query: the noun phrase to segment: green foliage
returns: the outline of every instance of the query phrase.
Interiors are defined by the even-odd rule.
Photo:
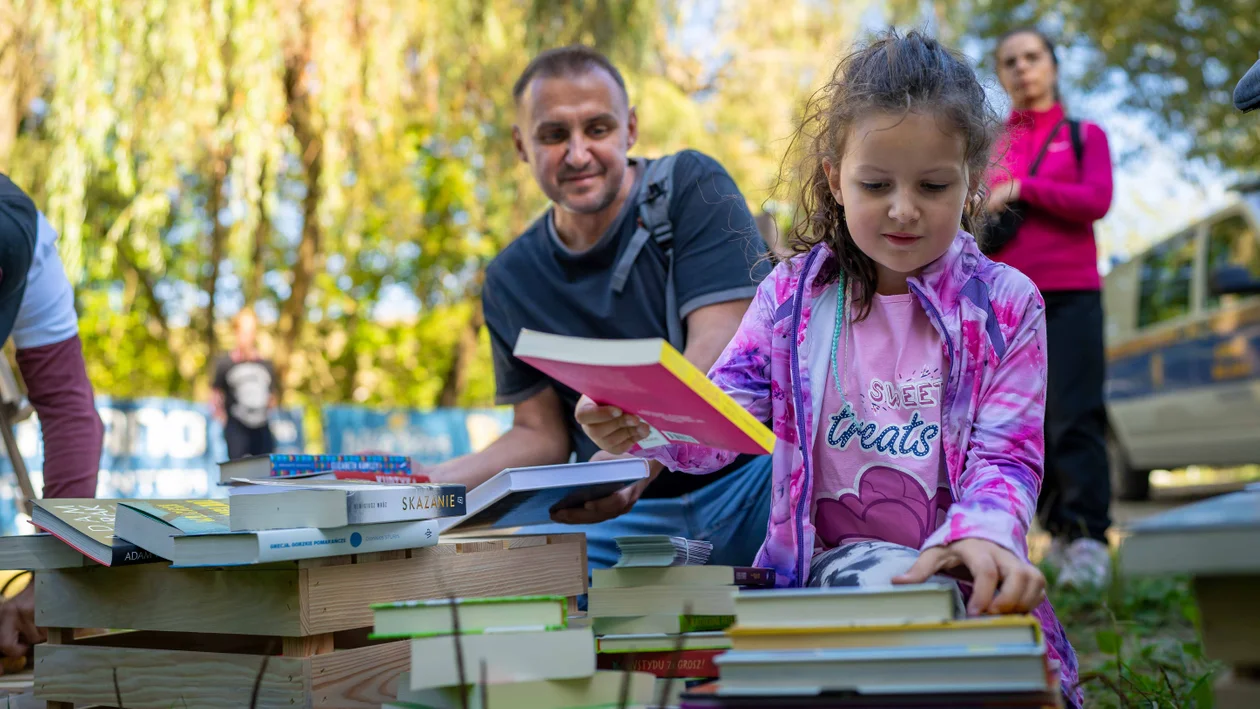
[[[1199,617],[1187,577],[1116,578],[1106,587],[1098,589],[1052,588],[1050,599],[1080,659],[1080,679],[1086,695],[1086,707],[1167,707],[1211,709],[1211,684],[1221,665],[1205,658],[1195,629]],[[1045,569],[1048,579],[1053,581],[1053,570]]]
[[[699,5],[665,0],[514,1],[337,0],[8,0],[14,12],[0,15],[0,39],[15,34],[29,50],[19,65],[23,98],[0,110],[20,109],[10,152],[0,139],[0,165],[30,192],[61,234],[59,247],[74,285],[91,379],[102,395],[204,397],[212,358],[233,345],[226,317],[252,303],[263,317],[262,349],[275,355],[286,385],[285,404],[352,402],[385,406],[486,405],[494,385],[477,301],[484,266],[545,204],[511,145],[511,83],[536,50],[566,42],[590,42],[607,52],[624,70],[642,122],[638,152],[650,156],[691,146],[719,157],[745,189],[754,210],[767,197],[798,103],[849,37],[860,5],[743,0],[714,15],[714,38],[703,47],[682,46],[677,37]],[[397,303],[401,292],[420,310],[382,319],[382,304]]]
[[[1260,161],[1260,125],[1254,116],[1241,114],[1232,105],[1232,89],[1260,53],[1260,2],[1252,0],[1100,0],[1068,4],[1042,0],[974,0],[968,4],[969,13],[953,13],[950,21],[976,35],[992,39],[1008,29],[1035,24],[1048,30],[1064,44],[1088,49],[1089,63],[1083,89],[1122,85],[1126,106],[1148,111],[1157,124],[1190,137],[1190,155],[1214,157],[1227,167],[1255,170]]]

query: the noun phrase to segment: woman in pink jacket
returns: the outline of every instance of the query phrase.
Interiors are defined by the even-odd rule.
[[[1007,145],[998,147],[1003,160],[994,177],[987,208],[994,215],[1013,209],[1023,218],[1013,236],[998,229],[997,240],[1010,239],[994,251],[988,244],[993,259],[1013,266],[1032,279],[1046,301],[1049,376],[1046,412],[1045,478],[1037,510],[1042,526],[1054,537],[1048,561],[1058,569],[1058,582],[1081,586],[1102,584],[1109,574],[1110,558],[1106,540],[1111,492],[1105,439],[1103,310],[1093,223],[1105,215],[1112,200],[1112,169],[1107,137],[1098,125],[1067,120],[1057,87],[1057,61],[1051,41],[1039,31],[1021,28],[999,39],[996,56],[999,79],[1012,100],[1013,110],[1007,122]]]
[[[779,586],[858,586],[863,565],[852,559],[881,545],[907,550],[895,583],[921,582],[951,567],[969,575],[968,610],[974,614],[1030,612],[1039,619],[1069,705],[1078,706],[1076,658],[1044,593],[1045,580],[1027,558],[1026,537],[1041,480],[1045,376],[1044,303],[1027,276],[984,257],[964,227],[971,223],[999,121],[966,59],[914,31],[903,38],[891,33],[846,59],[814,101],[800,132],[804,157],[799,221],[788,238],[797,255],[764,279],[735,336],[709,373],[709,379],[775,432],[770,520],[755,565],[774,568]],[[582,398],[575,414],[587,434],[605,451],[651,457],[674,471],[705,473],[720,469],[737,454],[686,442],[640,450],[647,428],[639,418]]]

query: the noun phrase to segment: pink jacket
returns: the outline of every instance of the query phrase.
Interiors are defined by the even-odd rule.
[[[942,407],[943,452],[953,500],[944,522],[926,541],[923,548],[982,537],[1027,559],[1026,537],[1042,480],[1043,429],[1046,377],[1044,301],[1026,276],[983,257],[971,235],[960,231],[949,251],[908,283],[941,334],[947,371]],[[814,323],[810,315],[820,298],[835,297],[837,262],[829,246],[823,245],[778,266],[762,283],[735,336],[709,373],[709,378],[761,421],[769,421],[778,440],[774,451],[771,511],[766,538],[755,564],[775,569],[779,586],[801,586],[808,579],[815,529],[809,517],[814,477],[810,459],[819,416],[812,380],[827,381],[833,321],[825,316]],[[735,453],[682,443],[645,450],[634,449],[636,455],[654,458],[675,471],[706,474],[732,462]],[[1048,601],[1033,611],[1045,631],[1049,656],[1059,662],[1061,679],[1069,697],[1076,697],[1077,659]]]
[[[1015,239],[995,255],[995,260],[1009,264],[1027,275],[1042,292],[1076,290],[1100,290],[1101,284],[1097,264],[1097,253],[1093,224],[1107,213],[1112,200],[1113,176],[1107,137],[1101,128],[1091,123],[1081,123],[1082,156],[1078,165],[1067,125],[1058,128],[1034,177],[1027,176],[1032,164],[1054,127],[1065,116],[1062,107],[1057,104],[1045,111],[1017,111],[1007,120],[1008,141],[1001,168],[994,172],[993,184],[1020,179],[1020,199],[1030,206]]]

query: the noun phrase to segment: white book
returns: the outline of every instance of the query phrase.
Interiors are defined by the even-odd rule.
[[[597,671],[592,676],[574,679],[550,680],[504,684],[487,684],[484,689],[478,684],[421,690],[410,690],[410,672],[405,672],[398,678],[398,706],[407,709],[469,709],[485,707],[492,709],[590,709],[594,707],[619,707],[623,683],[628,683],[627,694],[628,707],[654,706],[656,679],[653,675],[643,672]]]
[[[587,501],[605,497],[627,486],[645,479],[649,476],[648,462],[637,457],[592,462],[506,469],[467,493],[467,516],[445,518],[439,523],[442,532],[458,526],[460,532],[506,529],[551,523],[551,511],[562,508],[579,507]]]
[[[739,591],[734,598],[734,609],[738,625],[744,628],[790,628],[827,626],[880,625],[919,622],[943,622],[966,616],[957,585],[940,583],[923,583],[872,587],[766,589]],[[596,589],[591,589],[592,598]]]
[[[368,481],[315,479],[283,480],[232,478],[238,485],[230,490],[230,526],[232,531],[253,531],[302,527],[339,527],[348,525],[406,521],[465,515],[465,486],[456,484],[393,484]]]
[[[128,500],[119,502],[115,525],[115,535],[159,557],[170,560],[175,567],[200,566],[233,566],[407,549],[434,545],[438,539],[437,520],[431,520],[347,526],[335,528],[298,528],[235,533],[228,528],[226,505],[221,500]]]
[[[465,682],[480,682],[483,662],[487,673],[485,679],[488,684],[497,684],[591,677],[596,671],[594,636],[589,628],[556,631],[488,633],[473,635],[444,635],[411,640],[410,689],[421,690],[450,686],[459,684],[457,657],[462,655]]]

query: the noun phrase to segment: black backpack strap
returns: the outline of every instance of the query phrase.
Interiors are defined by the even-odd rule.
[[[665,254],[667,264],[666,285],[666,315],[668,338],[671,345],[681,352],[686,344],[678,308],[674,277],[673,229],[669,217],[669,209],[672,192],[673,171],[676,153],[649,162],[636,192],[637,208],[637,228],[621,258],[614,267],[611,285],[615,294],[623,290],[633,264],[649,238],[653,239]]]
[[[1082,126],[1081,122],[1077,120],[1069,119],[1068,122],[1071,142],[1077,163],[1079,167],[1083,158],[1083,139]]]

